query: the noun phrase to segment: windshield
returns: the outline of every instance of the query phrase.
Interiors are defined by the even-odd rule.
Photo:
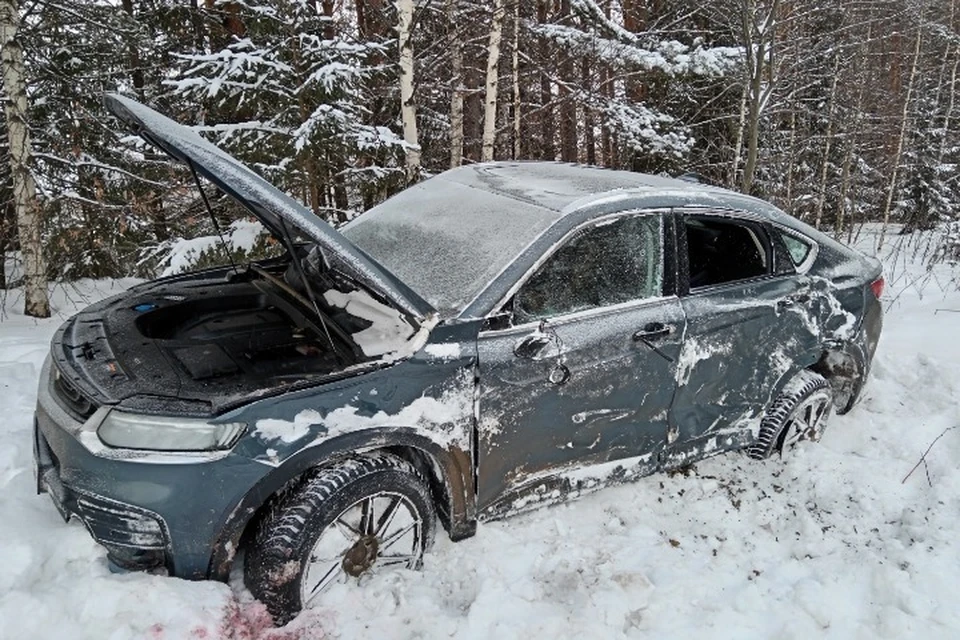
[[[345,236],[411,288],[447,318],[456,316],[508,265],[558,218],[558,213],[512,199],[437,178],[411,187],[365,213],[341,230]]]

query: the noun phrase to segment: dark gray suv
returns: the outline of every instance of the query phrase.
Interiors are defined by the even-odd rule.
[[[131,129],[245,206],[287,248],[284,257],[156,280],[91,306],[67,321],[57,332],[41,378],[34,436],[39,490],[48,492],[65,519],[77,517],[121,568],[165,570],[181,578],[226,580],[238,548],[245,548],[245,582],[279,621],[287,620],[330,584],[394,566],[418,567],[439,522],[454,541],[474,534],[478,519],[501,517],[734,449],[758,458],[787,452],[798,440],[817,439],[832,408],[845,412],[854,404],[868,371],[881,328],[881,266],[761,201],[716,188],[653,176],[553,163],[487,163],[454,169],[411,187],[354,220],[339,232],[195,133],[127,98],[111,94],[107,107]]]

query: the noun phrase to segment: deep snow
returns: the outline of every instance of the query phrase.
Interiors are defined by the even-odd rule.
[[[477,537],[454,545],[440,535],[421,572],[398,571],[333,589],[323,602],[279,631],[270,629],[262,609],[234,578],[232,586],[140,574],[110,575],[103,553],[77,521],[65,526],[47,497],[34,495],[30,430],[39,368],[56,325],[78,307],[121,289],[130,282],[86,282],[55,290],[56,317],[46,322],[22,317],[17,292],[8,294],[0,327],[0,410],[6,418],[0,425],[0,638],[185,638],[446,637],[865,638],[960,638],[958,527],[960,523],[960,429],[948,432],[904,485],[901,481],[930,443],[947,428],[960,425],[960,297],[955,276],[943,266],[928,274],[908,248],[887,262],[886,324],[872,378],[863,401],[850,415],[833,419],[821,443],[801,448],[790,459],[755,462],[734,454],[699,463],[689,475],[659,475],[508,521],[481,525]]]

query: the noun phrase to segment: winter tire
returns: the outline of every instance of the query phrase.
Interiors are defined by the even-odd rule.
[[[427,484],[410,463],[391,455],[377,453],[356,457],[317,471],[297,487],[281,498],[260,524],[247,555],[244,574],[245,583],[255,597],[264,603],[277,624],[285,624],[335,582],[342,582],[390,567],[420,568],[424,552],[432,543],[436,520],[436,513]]]
[[[766,459],[778,451],[782,455],[802,440],[819,440],[833,407],[833,397],[831,388],[827,380],[820,375],[808,370],[802,370],[789,382],[768,410],[762,420],[759,434],[755,443],[747,448],[747,454],[753,459]]]

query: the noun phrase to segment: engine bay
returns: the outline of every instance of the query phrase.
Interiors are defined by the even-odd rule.
[[[294,278],[289,259],[277,259],[266,263],[196,272],[139,285],[122,294],[88,307],[64,327],[54,341],[54,359],[77,386],[85,389],[95,404],[116,403],[147,410],[174,405],[187,412],[216,413],[249,397],[279,392],[290,387],[319,382],[342,373],[379,365],[388,350],[405,343],[414,331],[398,312],[347,283],[326,280],[308,291]]]
[[[135,323],[142,336],[162,343],[194,381],[207,380],[220,377],[240,375],[262,379],[288,375],[299,376],[335,368],[338,363],[337,355],[303,318],[294,318],[275,304],[267,294],[259,291],[250,283],[224,286],[237,291],[222,292],[212,297],[201,292],[198,297],[147,309],[151,303],[140,303],[134,310],[140,309]]]

